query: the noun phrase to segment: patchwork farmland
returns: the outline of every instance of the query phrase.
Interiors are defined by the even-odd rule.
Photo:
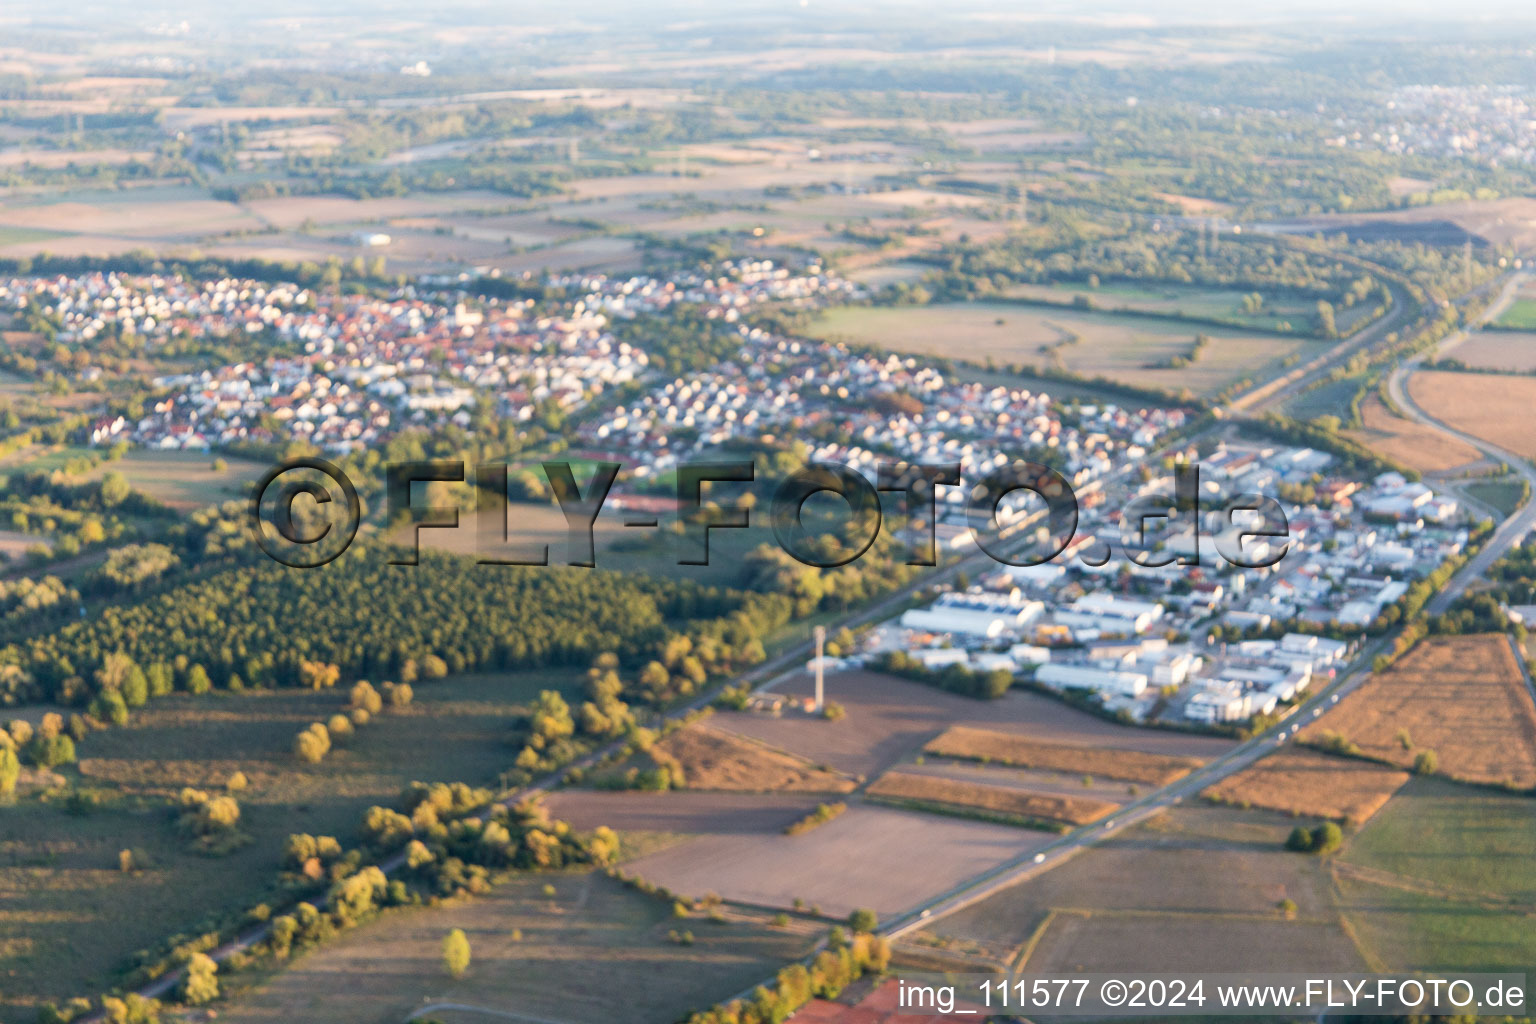
[[[1473,636],[1433,637],[1422,642],[1390,668],[1345,698],[1322,722],[1307,727],[1298,735],[1302,742],[1348,747],[1372,759],[1411,770],[1424,752],[1433,752],[1440,773],[1458,780],[1523,790],[1536,786],[1536,712],[1520,666],[1504,635],[1486,634]]]

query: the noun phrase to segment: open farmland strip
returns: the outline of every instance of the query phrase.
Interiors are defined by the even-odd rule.
[[[954,725],[924,747],[928,754],[972,760],[997,762],[1023,768],[1095,775],[1161,786],[1183,777],[1203,764],[1200,759],[1153,754],[1127,750],[1049,743],[1007,733]]]
[[[888,773],[870,786],[866,792],[873,797],[932,804],[944,804],[1030,819],[1039,819],[1077,825],[1092,822],[1114,811],[1118,805],[1106,801],[1032,793],[1014,788],[984,784],[897,771]]]

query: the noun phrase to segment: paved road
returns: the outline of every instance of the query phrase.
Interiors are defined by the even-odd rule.
[[[1223,410],[1225,415],[1257,413],[1265,409],[1274,409],[1328,375],[1337,367],[1358,352],[1374,346],[1392,332],[1399,331],[1422,308],[1402,286],[1389,283],[1393,305],[1383,317],[1311,359],[1269,382],[1261,384],[1234,398]]]
[[[1040,851],[1014,859],[889,923],[884,932],[895,939],[1051,868],[1116,831],[1138,823],[1254,763],[1368,679],[1371,661],[1386,647],[1386,637],[1365,643],[1344,673],[1295,710],[1285,721],[1244,743],[1190,775],[1123,808],[1105,822],[1080,828]],[[1439,615],[1536,523],[1536,503],[1534,499],[1502,524],[1480,550],[1430,601],[1426,610]],[[1536,488],[1536,469],[1516,455],[1447,426],[1428,416],[1407,398],[1402,381],[1424,361],[1422,355],[1395,369],[1388,382],[1393,400],[1422,423],[1458,436],[1498,461],[1507,462]],[[1263,387],[1238,398],[1229,408],[1254,410],[1280,401],[1332,369],[1331,365],[1361,349],[1360,334],[1348,344],[1334,347],[1325,358],[1276,387]],[[1484,311],[1477,326],[1496,318],[1512,302],[1525,275],[1514,275],[1504,286],[1499,298]],[[1361,334],[1379,338],[1392,328],[1381,322]],[[1452,347],[1466,337],[1464,331],[1441,342],[1439,352]],[[1399,301],[1399,311],[1406,315],[1408,309]]]
[[[1443,614],[1474,580],[1482,577],[1491,566],[1536,526],[1536,500],[1530,500],[1503,522],[1475,556],[1455,574],[1445,587],[1428,602],[1425,610],[1430,614]],[[1523,457],[1451,426],[1426,413],[1412,398],[1406,383],[1423,364],[1427,356],[1417,356],[1397,366],[1388,379],[1388,392],[1394,403],[1408,416],[1421,424],[1470,444],[1490,460],[1509,464],[1513,472],[1528,482],[1536,496],[1536,469]],[[1498,299],[1485,310],[1473,329],[1498,317],[1514,299],[1527,275],[1517,273],[1506,283]],[[1464,341],[1468,331],[1460,331],[1446,338],[1435,350],[1436,354],[1444,353]]]
[[[564,1022],[513,1012],[453,1002],[435,1002],[421,1007],[405,1018],[406,1024],[445,1011],[478,1015],[500,1020],[512,1021],[521,1024],[566,1024]]]
[[[977,902],[1001,890],[1045,872],[1114,833],[1137,824],[1193,796],[1214,783],[1245,768],[1294,737],[1294,733],[1317,718],[1369,678],[1371,661],[1386,647],[1387,638],[1377,638],[1364,643],[1348,666],[1331,682],[1294,709],[1283,721],[1246,741],[1187,776],[1126,805],[1104,821],[1081,827],[1043,848],[1001,864],[982,875],[888,922],[883,933],[896,939]]]
[[[894,937],[1058,864],[1113,830],[1139,822],[1262,757],[1290,725],[1281,725],[1242,745],[1184,779],[1126,806],[1106,823],[1077,830],[1035,855],[1008,862],[890,923],[881,931]],[[1327,373],[1356,352],[1374,344],[1405,322],[1415,311],[1411,296],[1394,284],[1392,309],[1380,320],[1281,377],[1250,389],[1217,411],[1220,419],[1278,404]],[[959,571],[974,572],[994,564],[985,552],[976,551],[952,565],[923,576],[875,604],[832,624],[831,629],[884,619],[922,588],[950,581]],[[1300,715],[1321,715],[1323,701],[1333,702],[1359,684],[1365,674],[1357,667],[1375,655],[1379,641],[1367,645],[1352,669],[1289,717],[1286,723],[1300,723]],[[793,646],[733,681],[769,687],[813,650],[808,640]],[[619,745],[611,743],[533,784],[504,796],[499,802],[509,805],[562,785],[573,770],[589,768]],[[208,953],[216,962],[265,940],[269,928],[262,924]],[[163,998],[179,984],[182,972],[178,969],[137,990],[147,998]],[[673,719],[709,705],[713,695],[702,695],[691,703],[668,714]],[[387,876],[404,866],[403,850],[378,864]],[[1134,468],[1126,465],[1103,479],[1106,487],[1124,480]],[[82,1024],[99,1019],[99,1013],[82,1018]],[[1028,545],[1016,542],[1010,549],[1016,553]]]

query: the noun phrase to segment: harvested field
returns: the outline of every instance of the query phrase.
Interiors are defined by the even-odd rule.
[[[973,760],[994,761],[1018,767],[1101,776],[1157,786],[1165,785],[1200,767],[1204,762],[1196,758],[1151,754],[1137,751],[1041,742],[1011,734],[964,726],[953,726],[923,748],[929,754]]]
[[[805,759],[770,747],[763,743],[729,732],[695,724],[677,731],[656,745],[680,763],[689,789],[753,792],[850,792],[855,784],[850,777],[818,768]]]
[[[1481,459],[1481,454],[1469,444],[1435,429],[1397,415],[1386,407],[1377,396],[1373,395],[1361,405],[1363,427],[1344,431],[1347,436],[1384,458],[1424,473],[1448,471],[1474,463]],[[1422,374],[1416,374],[1412,381],[1417,381]]]
[[[1119,752],[1136,750],[1178,758],[1212,758],[1232,748],[1233,742],[1227,739],[1120,725],[1078,710],[1048,696],[1015,688],[996,701],[979,701],[899,678],[872,672],[839,672],[826,679],[827,697],[844,705],[848,714],[840,722],[808,722],[796,716],[775,717],[748,713],[717,713],[710,725],[764,740],[772,745],[851,774],[874,777],[921,750],[924,744],[951,725],[967,725],[1058,744],[1105,745]],[[804,697],[812,693],[813,682],[802,673],[779,685],[777,692]]]
[[[732,833],[701,836],[631,862],[628,869],[675,892],[696,896],[712,891],[733,902],[788,909],[797,897],[829,917],[842,918],[855,908],[868,907],[883,915],[894,914],[933,897],[999,863],[1051,841],[1052,836],[986,822],[931,815],[867,804],[850,806],[841,816],[801,835]],[[789,821],[806,813],[815,802],[812,798],[807,807]],[[562,814],[563,802],[551,805]],[[745,801],[769,798],[739,796]],[[667,794],[672,800],[689,794]]]
[[[1529,416],[1529,411],[1536,403],[1536,377],[1460,373],[1445,371],[1419,371],[1408,380],[1408,389],[1413,401],[1428,414],[1455,428],[1527,458],[1536,458],[1536,421]]]
[[[1419,752],[1434,750],[1440,773],[1457,780],[1526,789],[1536,785],[1536,710],[1510,644],[1501,633],[1473,636],[1432,638],[1422,642],[1385,673],[1379,674],[1343,700],[1325,718],[1300,733],[1302,740],[1318,742],[1331,732],[1354,744],[1365,757],[1411,769]]]
[[[747,794],[723,792],[674,791],[663,793],[583,790],[570,788],[554,791],[547,800],[553,815],[585,831],[606,825],[623,833],[649,831],[694,835],[753,834],[776,834],[814,809],[819,799],[812,794]]]
[[[1520,373],[1536,370],[1536,331],[1503,329],[1475,332],[1444,354],[1449,358],[1454,358],[1471,367]]]
[[[1248,805],[1300,816],[1332,819],[1359,825],[1375,814],[1410,777],[1407,772],[1291,746],[1279,751],[1206,789],[1201,795],[1219,802]]]
[[[869,795],[893,800],[953,806],[1023,819],[1036,819],[1082,826],[1103,817],[1117,808],[1118,804],[1087,798],[1031,793],[1022,789],[945,778],[924,774],[895,771],[883,776],[866,790]]]

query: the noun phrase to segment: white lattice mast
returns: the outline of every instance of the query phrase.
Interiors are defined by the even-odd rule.
[[[814,711],[820,714],[824,709],[824,654],[825,626],[817,625],[814,629],[815,650],[814,661],[815,694]]]

